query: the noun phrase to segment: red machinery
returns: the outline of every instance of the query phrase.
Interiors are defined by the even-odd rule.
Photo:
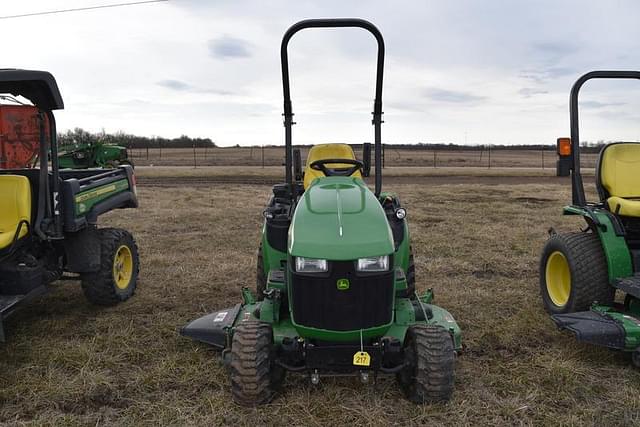
[[[48,123],[46,115],[39,115],[38,107],[27,105],[0,105],[0,169],[32,168],[36,161],[39,153],[40,145],[40,120],[45,120],[45,136],[49,134]]]

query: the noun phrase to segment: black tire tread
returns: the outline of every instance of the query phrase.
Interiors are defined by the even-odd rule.
[[[444,402],[449,401],[453,392],[454,380],[455,355],[452,338],[449,332],[441,326],[433,325],[415,325],[409,328],[408,335],[415,354],[415,365],[409,367],[411,373],[404,381],[399,377],[403,391],[409,400],[417,404]]]
[[[407,286],[407,298],[415,298],[416,284],[416,276],[414,258],[413,249],[411,245],[409,248],[409,263],[406,276]]]
[[[556,250],[561,250],[567,258],[571,271],[571,293],[570,298],[562,312],[572,312],[588,310],[592,304],[596,302],[607,305],[613,303],[615,289],[609,285],[607,263],[600,239],[598,234],[590,232],[572,232],[561,234],[555,234],[547,241],[540,264],[540,280],[541,290],[547,311],[554,313],[559,312],[549,307],[544,297],[546,293],[546,262],[549,255]]]
[[[253,406],[268,403],[275,397],[276,390],[284,378],[284,371],[280,368],[274,366],[272,358],[272,330],[269,324],[252,321],[242,323],[234,329],[231,351],[230,376],[233,398],[236,403],[245,406]]]
[[[115,305],[131,297],[135,292],[139,270],[139,258],[138,249],[132,235],[126,230],[115,228],[103,228],[98,230],[101,244],[101,260],[99,272],[83,274],[81,284],[85,296],[89,302],[96,305],[109,306]],[[112,270],[113,262],[113,256],[119,245],[126,241],[131,248],[134,259],[134,269],[132,278],[132,282],[126,292],[118,292],[114,283]]]
[[[256,279],[256,296],[258,301],[264,300],[264,291],[266,290],[267,282],[267,278],[264,272],[264,263],[263,254],[262,243],[260,243],[257,254]]]

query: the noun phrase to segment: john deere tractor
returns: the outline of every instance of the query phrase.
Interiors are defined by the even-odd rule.
[[[80,169],[95,168],[99,167],[106,168],[114,168],[120,165],[128,165],[133,167],[133,164],[129,158],[126,147],[106,143],[99,141],[94,143],[67,145],[61,146],[58,160],[60,168]]]
[[[381,158],[382,90],[384,55],[384,38],[372,23],[358,19],[314,19],[297,22],[284,35],[281,46],[281,56],[284,98],[285,152],[285,182],[274,186],[272,196],[264,211],[264,224],[257,259],[257,296],[245,287],[242,302],[195,320],[182,329],[182,334],[220,349],[229,370],[233,396],[236,402],[246,405],[262,404],[271,400],[288,372],[305,374],[314,385],[327,375],[355,375],[365,382],[378,375],[394,374],[408,399],[417,403],[447,401],[452,394],[455,356],[461,349],[461,333],[456,321],[447,311],[433,304],[433,291],[417,295],[415,270],[405,209],[395,194],[382,191]],[[316,145],[309,151],[304,172],[297,152],[292,149],[293,110],[290,97],[287,46],[292,36],[304,28],[357,27],[369,31],[377,41],[377,73],[373,113],[375,164],[375,188],[372,192],[363,179],[368,174],[371,150],[365,150],[364,160],[357,160],[351,147],[343,144]]]
[[[634,363],[640,367],[640,142],[618,142],[605,145],[599,154],[595,176],[599,200],[587,203],[581,174],[579,140],[578,95],[584,83],[592,79],[640,79],[640,71],[594,71],[581,76],[572,87],[570,97],[570,116],[571,138],[559,138],[559,152],[571,158],[572,204],[564,208],[564,215],[582,215],[587,225],[583,231],[561,234],[552,233],[543,250],[540,265],[540,284],[543,304],[559,328],[571,331],[582,341],[632,353]],[[616,289],[624,295],[624,303],[615,303]]]
[[[96,227],[99,216],[114,209],[138,207],[132,167],[126,166],[111,170],[59,170],[54,110],[63,109],[63,102],[54,77],[47,72],[10,69],[2,69],[0,73],[0,93],[27,98],[33,104],[0,105],[0,239],[0,341],[4,341],[3,322],[24,303],[50,289],[50,284],[59,279],[80,280],[85,296],[90,302],[100,305],[114,305],[129,298],[136,288],[139,262],[136,244],[131,234],[121,229]]]

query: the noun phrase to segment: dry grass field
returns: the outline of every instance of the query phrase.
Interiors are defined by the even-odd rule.
[[[499,177],[482,181],[431,180],[427,175],[410,183],[391,180],[387,188],[399,192],[407,208],[416,255],[419,290],[434,287],[437,303],[449,309],[462,326],[465,352],[457,361],[455,392],[450,404],[418,406],[405,401],[392,378],[380,378],[376,385],[362,385],[354,378],[325,379],[313,387],[305,377],[290,375],[283,392],[273,403],[253,410],[232,404],[228,379],[217,352],[177,335],[177,329],[193,318],[239,301],[241,286],[254,286],[255,258],[263,205],[271,192],[268,185],[180,184],[162,187],[140,184],[141,209],[112,212],[104,218],[103,225],[129,228],[136,235],[141,254],[142,266],[138,293],[128,302],[106,310],[87,305],[79,286],[67,282],[14,316],[7,325],[7,344],[0,348],[0,420],[4,425],[383,425],[640,425],[640,372],[633,368],[626,355],[576,343],[571,336],[558,332],[543,311],[538,294],[538,255],[551,225],[560,230],[578,230],[580,219],[561,217],[561,206],[571,197],[567,181],[544,176],[539,183]],[[174,177],[179,171],[168,171],[164,177]]]

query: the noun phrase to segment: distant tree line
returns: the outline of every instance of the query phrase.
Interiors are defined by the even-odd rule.
[[[127,134],[123,132],[119,132],[112,134],[104,132],[93,133],[80,128],[76,128],[57,135],[59,145],[92,144],[99,142],[123,146],[129,148],[156,148],[160,147],[165,148],[190,148],[195,146],[200,148],[207,147],[214,147],[217,145],[209,138],[192,138],[185,135],[171,139],[159,137],[149,137]]]
[[[201,148],[218,146],[209,138],[192,138],[185,135],[171,139],[167,138],[138,136],[119,132],[112,134],[101,132],[93,133],[80,128],[74,129],[58,134],[58,141],[60,145],[82,144],[90,144],[101,142],[139,149],[148,148],[189,148],[194,147]],[[491,146],[491,150],[523,150],[528,151],[555,150],[555,144],[542,144],[526,145],[520,144],[510,145],[486,144],[464,145],[449,143],[427,143],[421,142],[414,144],[401,143],[385,144],[385,146],[395,149],[458,151],[485,151]],[[587,152],[599,152],[602,146],[613,141],[600,140],[596,142],[586,141],[581,142],[581,149]],[[361,148],[362,144],[350,144],[355,148]],[[299,147],[311,147],[311,145],[295,145]],[[264,147],[275,147],[276,145],[269,144]],[[246,146],[254,148],[260,147],[260,145]],[[240,148],[240,144],[234,147]]]

